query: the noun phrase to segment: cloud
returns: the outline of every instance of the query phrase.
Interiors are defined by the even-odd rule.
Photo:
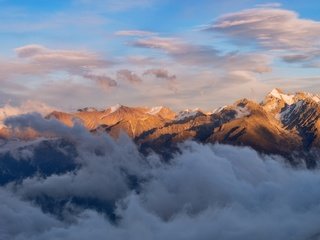
[[[96,54],[85,51],[58,50],[54,49],[50,49],[40,45],[27,45],[14,49],[18,57],[29,60],[31,64],[35,64],[39,67],[42,67],[44,71],[64,70],[71,73],[78,73],[91,68],[107,67],[111,65],[111,62],[102,59]]]
[[[3,126],[3,122],[6,118],[19,115],[33,112],[37,112],[43,115],[44,116],[48,114],[54,110],[54,108],[49,106],[44,103],[41,102],[28,100],[17,106],[11,105],[13,104],[8,103],[1,107],[0,108],[0,127]]]
[[[137,30],[123,30],[122,31],[118,31],[114,34],[116,35],[119,36],[132,36],[143,37],[157,35],[156,33],[147,31]]]
[[[231,71],[224,75],[214,82],[214,86],[220,88],[225,88],[239,86],[239,85],[251,82],[251,83],[256,81],[257,80],[256,76],[252,72],[246,71]]]
[[[156,37],[153,37],[149,38],[139,39],[132,44],[133,46],[145,48],[158,49],[173,53],[176,52],[182,52],[187,50],[189,46],[188,44],[177,38],[172,38]]]
[[[153,75],[157,78],[165,79],[170,81],[171,80],[175,80],[176,78],[176,76],[174,75],[170,75],[168,71],[169,70],[163,69],[149,69],[147,70],[142,74],[147,75]]]
[[[293,54],[289,55],[286,55],[282,56],[282,60],[288,63],[296,63],[303,62],[307,60],[310,60],[311,56],[310,55],[298,54]]]
[[[132,84],[138,84],[142,82],[142,80],[138,75],[131,71],[126,69],[122,69],[122,70],[117,71],[117,79],[121,81],[126,81]]]
[[[82,76],[86,73],[97,69],[109,67],[112,63],[99,57],[97,54],[85,51],[78,51],[50,49],[40,45],[27,45],[15,49],[18,58],[16,59],[0,62],[0,75],[4,79],[10,78],[12,76],[23,75],[21,76],[29,75],[36,76],[43,75],[60,71],[64,71],[70,74],[75,75]]]
[[[7,80],[13,77],[20,76],[44,76],[62,71],[73,76],[76,76],[91,80],[100,86],[106,89],[117,86],[116,81],[109,77],[103,74],[97,74],[98,70],[110,67],[114,63],[103,59],[98,55],[94,53],[86,51],[63,50],[59,49],[50,49],[41,45],[35,45],[34,44],[20,47],[15,49],[18,58],[16,59],[3,62],[0,62],[0,76],[2,76],[2,80]]]
[[[271,2],[269,3],[262,4],[258,4],[255,6],[262,8],[278,8],[282,6],[282,4],[277,2]]]
[[[138,55],[127,56],[126,60],[129,64],[136,65],[146,66],[147,65],[155,65],[159,64],[160,60],[153,57],[140,55]]]
[[[96,10],[105,12],[116,11],[125,11],[136,8],[144,8],[152,6],[152,4],[156,1],[152,0],[134,0],[136,1],[126,0],[121,1],[113,0],[74,0],[75,3],[84,5],[84,6],[93,8]]]
[[[46,215],[38,208],[28,203],[22,201],[11,193],[3,189],[0,189],[0,206],[1,210],[0,229],[0,238],[3,239],[9,238],[16,237],[24,235],[25,239],[28,235],[35,235],[40,234],[51,228],[59,227],[63,226],[59,221],[50,216]],[[17,222],[24,223],[17,227]]]
[[[185,65],[189,65],[201,67],[216,67],[225,70],[235,70],[250,71],[258,73],[262,73],[271,71],[270,60],[268,56],[261,54],[259,54],[232,52],[224,54],[210,46],[191,44],[177,38],[171,38],[151,37],[153,38],[139,39],[131,44],[134,46],[144,48],[162,50],[174,59]]]
[[[149,69],[144,72],[143,75],[152,75],[157,78],[159,79],[163,79],[167,81],[168,81],[169,86],[169,90],[170,89],[174,91],[177,91],[177,86],[176,77],[177,79],[176,75],[171,75],[168,70],[161,68],[155,68],[153,69]]]
[[[206,30],[209,31],[221,33],[235,40],[241,40],[248,44],[255,43],[263,48],[275,50],[308,51],[315,49],[319,49],[319,44],[320,22],[299,18],[298,14],[289,10],[269,8],[252,8],[254,9],[243,10],[243,11],[227,14],[218,18],[211,24],[207,26]]]
[[[319,235],[320,192],[319,188],[320,180],[319,170],[312,171],[302,168],[293,168],[285,164],[282,159],[275,156],[261,156],[249,148],[219,145],[203,145],[192,142],[187,142],[179,146],[180,152],[168,163],[163,162],[157,155],[144,156],[140,155],[133,143],[127,138],[123,137],[116,141],[104,134],[91,134],[82,129],[65,128],[61,131],[59,126],[49,120],[30,115],[18,117],[12,123],[15,127],[28,126],[55,131],[57,135],[65,137],[71,134],[79,156],[77,160],[82,164],[76,171],[47,177],[37,176],[24,179],[19,183],[0,187],[0,238],[17,240],[30,239],[97,239],[143,239],[173,239],[177,240],[212,239],[230,240],[235,239],[259,239],[263,240],[272,239],[278,240],[287,239],[297,240],[304,239],[316,239]],[[101,207],[93,208],[91,204],[77,205],[72,199],[98,199],[103,203],[114,201],[114,207],[111,211],[116,215],[116,221],[112,220]],[[58,218],[41,210],[39,204],[39,196],[46,196],[47,201],[52,198],[53,208],[61,208],[63,214]]]
[[[103,75],[85,74],[83,77],[90,79],[97,83],[98,85],[107,90],[118,85],[116,81],[116,80],[113,79],[107,76]]]

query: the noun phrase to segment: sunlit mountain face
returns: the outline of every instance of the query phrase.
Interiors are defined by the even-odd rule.
[[[0,240],[113,239],[236,240],[311,240],[320,239],[320,171],[320,78],[318,69],[320,65],[320,3],[312,0],[307,3],[282,0],[277,2],[262,1],[210,0],[191,1],[165,0],[108,0],[24,1],[0,0]]]

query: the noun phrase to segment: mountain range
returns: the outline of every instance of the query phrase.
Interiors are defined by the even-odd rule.
[[[229,105],[207,112],[197,109],[181,111],[177,113],[165,107],[132,107],[117,105],[101,110],[90,107],[71,112],[54,111],[45,116],[35,113],[26,114],[7,118],[0,132],[0,186],[20,187],[25,184],[31,188],[31,194],[26,194],[25,198],[40,207],[42,211],[63,219],[66,209],[73,211],[79,208],[94,209],[105,214],[114,222],[117,218],[115,211],[117,201],[109,198],[109,191],[105,191],[104,184],[107,183],[118,194],[124,186],[116,187],[120,175],[129,190],[139,192],[153,169],[153,156],[157,159],[156,163],[161,165],[165,172],[186,150],[196,163],[199,157],[218,162],[223,158],[223,169],[228,169],[235,174],[232,166],[240,167],[245,175],[257,174],[255,166],[250,170],[251,165],[265,164],[261,160],[275,159],[275,164],[283,159],[285,164],[313,169],[319,167],[320,147],[320,96],[303,92],[287,94],[278,89],[274,89],[259,103],[246,99],[239,100]],[[204,151],[215,149],[214,158],[204,152],[192,155],[193,144]],[[57,195],[51,194],[51,184],[58,184]],[[210,170],[210,176],[219,173],[215,169],[220,163]],[[107,200],[98,198],[101,192],[106,192]],[[277,176],[277,171],[268,171],[266,175]],[[146,176],[139,176],[144,168],[148,169]],[[239,147],[231,147],[225,145],[246,146],[255,150]],[[181,144],[189,139],[201,144],[189,143]],[[272,168],[273,161],[265,161],[266,165]],[[87,187],[84,193],[77,191],[83,187]],[[38,188],[48,180],[48,186]],[[195,174],[202,174],[205,167]],[[170,186],[176,181],[169,180]],[[75,187],[79,178],[79,188]],[[103,186],[102,191],[95,186]],[[135,144],[128,140],[127,134]],[[207,143],[216,143],[212,147]],[[137,168],[137,162],[143,165]],[[184,183],[186,177],[181,174]],[[99,193],[93,196],[95,189]],[[64,184],[68,186],[64,192]],[[223,151],[221,157],[218,151]],[[193,164],[187,167],[194,168]],[[291,176],[291,171],[286,176]],[[158,154],[148,154],[154,152]]]
[[[259,103],[246,99],[239,100],[232,104],[217,109],[211,112],[205,112],[198,109],[191,110],[189,109],[176,113],[168,108],[160,106],[151,108],[143,107],[130,107],[119,105],[113,106],[103,110],[98,110],[94,108],[88,108],[80,109],[76,112],[52,112],[46,118],[55,118],[71,127],[75,121],[79,121],[91,132],[104,131],[115,137],[119,136],[120,132],[124,132],[138,144],[142,152],[148,152],[150,149],[169,158],[176,148],[177,144],[186,140],[192,140],[204,143],[217,143],[251,147],[261,153],[281,155],[291,161],[301,158],[305,159],[308,166],[314,166],[320,145],[320,95],[303,92],[288,94],[279,89],[274,89]]]
[[[320,142],[320,96],[305,92],[299,92],[292,94],[287,94],[279,89],[274,89],[259,103],[246,99],[239,100],[230,105],[216,109],[211,112],[205,112],[199,109],[184,110],[177,113],[166,107],[160,106],[151,108],[145,107],[132,107],[117,105],[101,110],[91,107],[79,109],[75,112],[68,112],[54,111],[45,117],[49,119],[56,119],[68,126],[73,126],[77,121],[93,133],[100,132],[106,132],[116,138],[123,132],[133,139],[143,154],[153,151],[168,159],[176,152],[178,144],[187,140],[192,140],[202,143],[216,143],[250,147],[262,154],[275,154],[280,155],[294,164],[302,162],[306,163],[308,167],[314,167],[319,156]],[[19,134],[19,138],[33,138],[40,135],[30,128]],[[2,139],[10,137],[10,130],[4,127],[1,132]]]

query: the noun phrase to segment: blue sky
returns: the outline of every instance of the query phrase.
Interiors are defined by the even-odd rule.
[[[300,90],[316,92],[320,91],[319,73],[320,61],[320,2],[315,0],[307,1],[290,0],[276,2],[248,0],[239,1],[235,0],[218,1],[214,0],[135,0],[62,0],[51,1],[37,0],[0,0],[0,81],[2,86],[0,104],[11,102],[18,104],[28,101],[37,101],[60,108],[74,109],[79,107],[90,106],[104,107],[118,103],[126,105],[166,105],[175,109],[190,107],[198,107],[208,110],[244,97],[259,99],[274,87],[280,87],[287,91],[296,91]]]

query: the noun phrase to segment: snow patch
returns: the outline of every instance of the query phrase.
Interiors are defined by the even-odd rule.
[[[212,114],[219,113],[223,110],[229,106],[226,105],[224,106],[223,106],[213,110],[212,113]]]
[[[119,108],[121,108],[122,105],[118,104],[115,105],[110,107],[110,113],[109,114],[116,112]]]
[[[183,111],[179,112],[179,113],[175,120],[178,121],[179,121],[189,118],[194,117],[200,112],[202,112],[197,108],[193,110],[189,109],[187,109]]]
[[[274,89],[270,92],[269,96],[270,95],[278,99],[283,100],[286,104],[291,105],[296,102],[294,100],[295,95],[289,94],[291,95],[285,94],[284,94],[280,91],[278,89]]]
[[[292,113],[298,112],[301,107],[302,107],[304,102],[302,101],[304,100],[302,100],[298,101],[295,105],[290,106],[282,112],[279,115],[279,119],[283,121],[289,120],[288,119]]]
[[[146,113],[153,115],[155,115],[159,113],[163,108],[163,106],[155,106],[157,107],[153,107]]]

